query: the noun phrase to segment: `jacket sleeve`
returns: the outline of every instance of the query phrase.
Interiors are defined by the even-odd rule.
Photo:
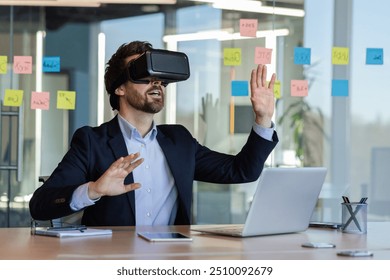
[[[276,132],[274,132],[273,141],[269,141],[259,136],[252,130],[248,138],[246,143],[242,148],[239,153],[232,155],[216,152],[211,150],[206,147],[199,145],[196,154],[196,161],[195,180],[213,183],[227,184],[244,183],[251,182],[257,180],[263,170],[265,162],[278,142],[278,138]]]
[[[33,219],[42,220],[49,220],[69,215],[75,212],[69,206],[74,191],[78,186],[91,180],[89,169],[89,163],[92,160],[89,158],[90,150],[89,128],[85,127],[76,131],[72,139],[69,150],[44,184],[35,191],[29,203],[30,213]]]

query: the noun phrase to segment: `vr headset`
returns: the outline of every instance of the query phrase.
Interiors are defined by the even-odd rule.
[[[147,51],[136,59],[130,62],[128,66],[122,74],[112,86],[111,90],[113,91],[123,83],[129,80],[134,83],[149,83],[152,78],[161,81],[164,86],[170,83],[187,80],[190,75],[189,63],[187,55],[185,53],[156,49]]]

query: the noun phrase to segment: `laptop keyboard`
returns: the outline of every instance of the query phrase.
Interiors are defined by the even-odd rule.
[[[241,225],[231,225],[233,226],[229,226],[221,228],[217,228],[213,229],[214,232],[227,233],[231,233],[238,234],[242,232],[243,228],[243,226]]]

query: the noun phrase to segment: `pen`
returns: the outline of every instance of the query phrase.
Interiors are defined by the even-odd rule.
[[[345,204],[346,203],[350,203],[349,198],[345,196],[342,196],[342,198]]]
[[[366,197],[362,198],[359,202],[359,204],[366,204],[366,202],[368,198]],[[361,205],[357,205],[356,210],[355,208],[354,214],[356,215],[358,211],[359,211],[362,206]]]
[[[366,203],[366,202],[368,198],[369,197],[365,197],[361,199],[359,203],[362,204]]]
[[[344,229],[350,224],[352,220],[354,221],[356,225],[359,230],[360,232],[361,230],[359,223],[356,218],[356,213],[361,209],[357,207],[354,213],[350,204],[349,204],[350,202],[348,197],[344,196],[342,196],[343,200],[346,205],[347,209],[351,216],[347,222],[343,225],[343,229]]]
[[[54,231],[64,231],[79,230],[81,232],[85,232],[83,231],[87,229],[87,227],[83,225],[81,226],[72,226],[56,227],[48,227],[47,230]]]

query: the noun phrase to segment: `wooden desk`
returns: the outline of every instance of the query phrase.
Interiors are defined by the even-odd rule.
[[[342,259],[352,259],[347,257],[339,257],[336,253],[341,250],[354,249],[366,249],[374,252],[374,259],[385,259],[390,260],[390,222],[379,223],[369,223],[367,235],[344,234],[336,230],[311,228],[304,232],[291,234],[244,238],[223,237],[203,234],[193,231],[187,226],[163,227],[113,227],[113,236],[108,236],[65,238],[60,238],[41,236],[30,236],[30,228],[0,228],[0,237],[2,241],[0,252],[0,259],[19,260],[79,259],[84,260],[115,259],[139,260],[154,259],[162,260],[167,259],[194,259],[198,260],[217,259],[221,260],[234,259],[305,260],[317,259],[321,260]],[[167,243],[152,243],[144,240],[136,235],[136,231],[177,231],[193,236],[193,242]],[[300,247],[303,242],[331,242],[337,245],[335,249],[313,249]]]

